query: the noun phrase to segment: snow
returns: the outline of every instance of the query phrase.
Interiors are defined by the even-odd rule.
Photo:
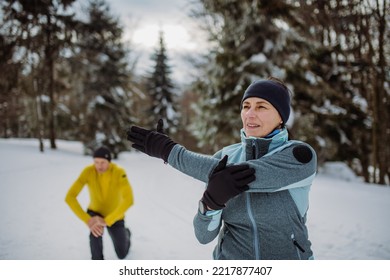
[[[58,150],[50,150],[45,140],[45,153],[39,153],[37,139],[0,139],[0,157],[2,161],[0,171],[0,260],[76,260],[89,259],[88,229],[71,211],[64,201],[66,192],[84,167],[92,162],[92,158],[83,155],[83,147],[79,142],[57,140]],[[192,220],[197,210],[198,200],[202,194],[204,186],[201,182],[182,174],[160,160],[135,152],[120,153],[120,158],[114,161],[125,168],[134,191],[135,205],[127,211],[125,221],[132,231],[132,247],[127,259],[138,260],[210,260],[215,242],[205,245],[198,244],[193,232]],[[360,179],[352,177],[348,169],[342,164],[329,165],[315,179],[310,196],[310,206],[307,223],[316,259],[327,260],[390,260],[390,220],[387,216],[390,211],[390,188],[363,183]],[[104,233],[104,252],[106,259],[117,259],[112,245],[107,233]],[[86,187],[78,198],[85,208],[89,200]]]

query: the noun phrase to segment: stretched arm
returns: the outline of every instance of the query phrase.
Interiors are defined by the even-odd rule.
[[[310,185],[316,173],[317,160],[315,152],[308,144],[294,144],[275,154],[246,162],[251,167],[255,169],[256,180],[249,184],[249,192],[271,192]],[[219,162],[219,159],[189,151],[182,146],[174,142],[167,135],[153,131],[132,127],[128,133],[128,139],[131,141],[136,141],[133,147],[143,152],[155,157],[162,158],[170,164],[174,168],[186,174],[204,182],[208,182],[210,175]]]
[[[308,144],[294,144],[281,151],[270,156],[266,156],[259,159],[246,161],[245,163],[255,170],[256,181],[249,183],[249,192],[271,192],[301,187],[310,185],[316,173],[317,164],[317,160],[315,152]],[[204,182],[208,182],[209,176],[217,165],[220,159],[202,155],[186,150],[183,146],[177,145],[172,149],[167,162],[173,167],[184,173]]]
[[[168,162],[171,166],[184,173],[206,183],[212,171],[218,164],[219,160],[209,156],[203,155],[186,150],[184,147],[171,140],[167,135],[163,133],[163,128],[162,120],[160,120],[157,126],[157,131],[145,129],[137,126],[132,126],[127,132],[127,139],[133,143],[132,147],[150,156],[163,159],[165,163]]]
[[[185,174],[195,178],[203,182],[207,183],[212,172],[219,163],[220,159],[214,157],[193,152],[186,149],[180,145],[176,145],[172,150],[168,158],[169,165]]]
[[[301,143],[295,143],[279,152],[269,156],[265,156],[259,159],[247,161],[246,163],[251,167],[255,169],[256,177],[255,181],[249,184],[249,192],[272,192],[309,186],[312,182],[316,173],[317,163],[317,159],[315,151],[307,144]]]

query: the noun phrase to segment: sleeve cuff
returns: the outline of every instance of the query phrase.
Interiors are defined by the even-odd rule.
[[[205,216],[211,217],[210,216],[220,215],[222,212],[222,210],[208,210],[210,211],[206,211]]]

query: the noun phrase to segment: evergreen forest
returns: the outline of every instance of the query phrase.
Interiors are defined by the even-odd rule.
[[[177,142],[191,150],[211,155],[224,146],[238,142],[241,125],[240,104],[243,92],[255,80],[272,76],[284,81],[292,92],[292,114],[287,125],[293,139],[306,141],[317,150],[319,165],[331,161],[342,161],[367,182],[386,185],[390,183],[390,0],[276,0],[183,0],[189,11],[188,15],[207,36],[208,52],[189,57],[189,64],[195,74],[186,84],[175,82],[168,50],[162,30],[150,57],[153,66],[145,73],[139,74],[137,60],[131,43],[124,40],[124,26],[119,17],[112,12],[108,0],[2,0],[0,4],[0,138],[37,138],[37,149],[45,152],[44,140],[49,140],[50,149],[57,149],[56,139],[82,141],[86,155],[100,145],[107,145],[117,158],[121,152],[133,149],[126,139],[126,130],[132,125],[154,128],[159,118],[164,120],[166,133]]]

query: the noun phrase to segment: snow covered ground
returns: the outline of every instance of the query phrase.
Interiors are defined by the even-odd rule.
[[[82,155],[81,143],[57,140],[58,150],[49,150],[47,142],[45,153],[38,152],[38,141],[33,139],[0,139],[0,260],[81,260],[90,258],[87,227],[73,214],[64,201],[67,190],[77,177],[84,166],[93,162],[90,157]],[[203,183],[180,173],[160,160],[136,152],[120,154],[120,158],[115,161],[126,169],[134,191],[135,205],[128,210],[125,220],[132,232],[132,244],[131,251],[127,258],[134,260],[209,260],[215,243],[204,245],[198,243],[193,233],[192,220],[204,187]],[[390,187],[365,184],[338,166],[336,169],[328,168],[317,176],[312,187],[308,217],[309,233],[316,259],[327,260],[390,260]],[[109,236],[104,234],[104,252],[106,259],[117,259]],[[78,198],[86,208],[88,200],[86,187]]]

